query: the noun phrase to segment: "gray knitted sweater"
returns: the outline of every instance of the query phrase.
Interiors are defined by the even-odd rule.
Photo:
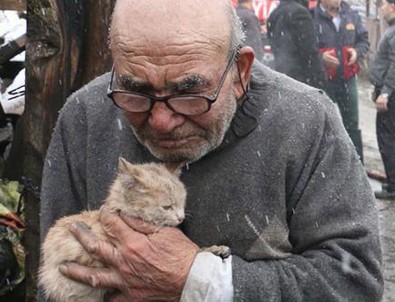
[[[381,254],[378,230],[378,215],[368,180],[352,144],[343,127],[335,105],[321,92],[270,70],[261,65],[255,65],[248,99],[238,110],[222,144],[218,149],[191,165],[181,178],[187,188],[188,194],[186,211],[190,214],[182,226],[184,233],[200,246],[223,244],[231,247],[233,256],[233,281],[236,301],[380,301],[383,285],[380,268]],[[106,73],[71,96],[62,110],[46,157],[42,188],[41,226],[43,234],[57,218],[86,209],[97,209],[101,204],[115,175],[118,157],[122,156],[133,162],[157,161],[136,140],[123,114],[106,96],[106,87],[110,77]]]

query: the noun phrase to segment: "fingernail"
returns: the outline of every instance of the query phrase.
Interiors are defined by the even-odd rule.
[[[66,273],[67,271],[67,265],[63,264],[61,264],[58,269],[60,269],[58,270],[62,273]]]
[[[90,229],[84,222],[78,221],[76,222],[71,224],[70,226],[70,230],[75,231],[80,230],[86,232],[90,231]]]

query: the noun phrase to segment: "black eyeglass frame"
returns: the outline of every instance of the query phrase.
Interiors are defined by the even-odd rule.
[[[217,100],[228,73],[232,66],[234,62],[237,62],[238,56],[241,46],[237,46],[233,51],[230,59],[219,81],[219,84],[216,89],[212,96],[208,96],[196,94],[187,94],[171,95],[159,97],[141,93],[137,92],[132,92],[128,90],[117,89],[113,89],[113,85],[115,70],[114,65],[112,66],[110,82],[107,91],[107,95],[113,102],[116,106],[123,110],[134,113],[143,113],[150,112],[156,102],[164,102],[169,109],[176,113],[187,115],[199,115],[208,112],[211,108],[212,104]],[[168,101],[170,99],[176,99],[178,98],[203,98],[207,100],[208,105],[206,110],[200,113],[194,114],[186,114],[175,110]],[[114,93],[120,93],[134,95],[147,98],[150,101],[150,105],[148,109],[144,111],[133,111],[127,110],[118,105],[114,98]]]

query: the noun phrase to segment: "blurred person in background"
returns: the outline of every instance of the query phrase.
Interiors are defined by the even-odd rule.
[[[321,0],[318,5],[312,12],[319,47],[328,78],[325,85],[325,91],[334,102],[338,105],[342,117],[343,123],[362,161],[363,161],[363,151],[361,130],[359,128],[358,96],[357,75],[359,68],[358,62],[369,49],[368,33],[358,13],[350,8],[348,4],[341,0]]]
[[[387,182],[382,186],[382,190],[375,192],[375,198],[395,200],[395,0],[383,0],[381,8],[382,15],[389,25],[389,27],[385,32],[378,45],[378,48],[370,67],[369,79],[374,86],[374,95],[373,99],[377,110],[376,127],[377,137],[379,148],[387,178]]]
[[[308,9],[308,0],[281,0],[279,5],[270,15],[267,23],[268,35],[272,51],[274,55],[274,69],[308,85],[323,89],[326,75],[318,49],[318,44],[311,15]]]
[[[245,32],[246,36],[245,45],[252,47],[255,53],[255,58],[262,62],[263,54],[263,45],[261,29],[261,25],[257,17],[254,12],[252,4],[252,0],[238,0],[238,5],[236,9],[237,14],[242,24],[243,31]]]

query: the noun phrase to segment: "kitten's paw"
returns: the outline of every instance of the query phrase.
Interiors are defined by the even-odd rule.
[[[231,249],[227,246],[222,245],[218,246],[217,245],[213,245],[213,246],[200,249],[202,250],[200,251],[210,252],[217,256],[218,256],[224,259],[229,257],[231,254]]]

